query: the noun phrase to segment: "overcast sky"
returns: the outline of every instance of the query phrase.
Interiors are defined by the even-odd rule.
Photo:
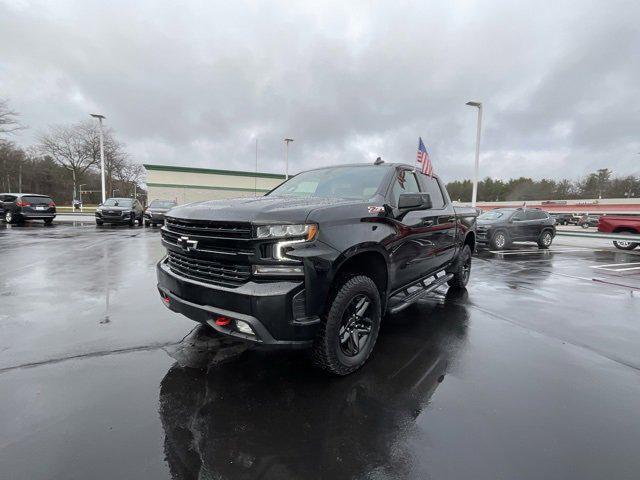
[[[475,142],[476,110],[464,105],[471,99],[485,104],[481,153],[481,175],[502,178],[517,176],[577,178],[598,168],[611,167],[616,174],[640,174],[640,1],[519,1],[361,2],[357,1],[225,2],[93,1],[86,0],[41,2],[0,0],[0,97],[6,97],[29,129],[20,133],[15,142],[27,146],[50,124],[75,122],[88,118],[89,111],[103,113],[136,162],[253,170],[255,139],[259,140],[259,170],[280,173],[284,168],[282,137],[294,137],[290,152],[291,171],[338,163],[372,161],[379,155],[389,161],[414,162],[418,135],[424,139],[436,169],[447,181],[471,177]]]

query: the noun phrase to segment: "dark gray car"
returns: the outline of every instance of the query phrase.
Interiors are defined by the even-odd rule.
[[[164,224],[164,218],[166,213],[171,209],[177,206],[177,202],[172,200],[156,200],[158,199],[152,201],[144,212],[144,223],[146,227],[160,225]]]
[[[141,204],[137,199],[129,198],[109,198],[104,203],[99,205],[95,213],[96,224],[99,226],[105,223],[126,224],[134,227],[136,220],[141,227],[143,221],[143,208]]]
[[[533,208],[502,208],[489,211],[479,216],[477,222],[477,241],[479,245],[488,245],[495,250],[501,250],[509,247],[512,242],[536,242],[541,249],[549,248],[555,235],[555,220],[545,211]]]
[[[21,223],[26,220],[42,220],[48,225],[52,223],[56,215],[56,207],[54,202],[49,196],[36,194],[12,193],[0,193],[0,214],[7,224],[17,223]]]

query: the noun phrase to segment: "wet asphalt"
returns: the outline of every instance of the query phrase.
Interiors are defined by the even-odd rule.
[[[606,243],[557,237],[550,253],[523,244],[504,254],[485,252],[474,258],[472,277],[467,292],[440,291],[397,316],[385,319],[372,359],[362,370],[345,378],[331,378],[311,368],[303,352],[262,352],[214,336],[207,330],[163,308],[156,291],[154,266],[163,254],[158,229],[106,227],[61,222],[54,225],[0,226],[0,479],[278,478],[591,479],[637,479],[640,471],[640,270],[622,270],[640,265],[640,251],[625,254]]]

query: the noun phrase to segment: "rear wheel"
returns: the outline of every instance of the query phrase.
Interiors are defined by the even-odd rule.
[[[143,225],[143,218],[141,215],[138,220],[138,225],[141,226]]]
[[[503,231],[497,231],[493,236],[490,242],[491,247],[495,250],[502,250],[508,246],[508,239],[507,234]]]
[[[470,278],[472,254],[469,246],[465,245],[461,252],[455,269],[448,273],[453,273],[453,278],[448,281],[448,286],[455,288],[465,288]]]
[[[45,225],[51,225],[53,221],[53,219],[45,219],[44,221]]]
[[[149,226],[150,228],[151,223],[147,220],[144,221],[144,226],[148,228]]]
[[[8,211],[6,212],[5,213],[5,222],[9,224],[12,224],[14,221],[14,217],[12,212]]]
[[[640,243],[627,241],[613,241],[614,246],[619,249],[624,250],[632,250],[636,248]]]
[[[101,220],[96,219],[96,225],[101,226],[103,225],[103,221]]]
[[[374,282],[367,276],[359,275],[350,278],[342,283],[334,295],[327,312],[322,320],[320,329],[314,343],[312,354],[314,365],[335,375],[347,375],[360,368],[367,360],[376,342],[381,320],[381,305],[379,292]]]
[[[135,215],[132,214],[129,220],[129,226],[134,228],[136,219],[135,220]]]
[[[537,243],[540,249],[548,249],[552,243],[553,239],[553,235],[552,234],[549,230],[544,230],[546,231],[543,231],[539,238],[538,237]]]

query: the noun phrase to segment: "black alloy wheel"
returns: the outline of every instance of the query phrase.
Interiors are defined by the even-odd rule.
[[[360,353],[366,347],[370,337],[372,329],[372,319],[368,316],[372,301],[366,294],[361,294],[352,299],[345,310],[339,332],[339,337],[340,347],[345,356],[350,357],[354,357]]]

